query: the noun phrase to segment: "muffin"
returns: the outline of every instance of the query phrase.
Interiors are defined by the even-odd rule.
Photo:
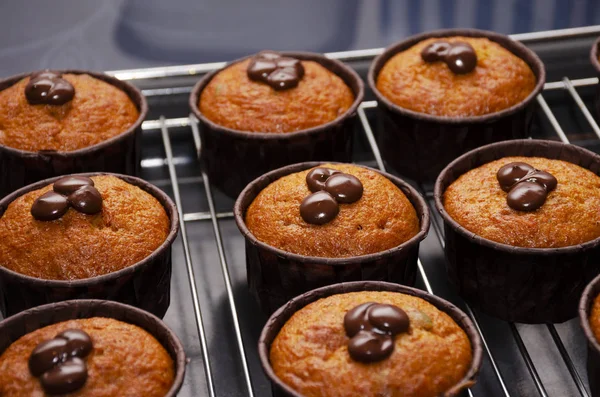
[[[27,184],[54,176],[77,172],[102,171],[137,174],[139,166],[139,141],[141,133],[141,124],[147,113],[147,103],[139,90],[132,85],[101,73],[74,70],[56,71],[47,70],[10,77],[0,81],[0,168],[14,170],[0,177],[0,198]]]
[[[499,44],[485,37],[452,36],[452,37],[426,39],[393,56],[384,64],[377,77],[376,88],[393,103],[403,108],[422,113],[444,117],[462,117],[479,116],[500,111],[515,105],[526,99],[532,92],[536,84],[536,77],[526,62]],[[424,51],[432,51],[440,47],[450,52],[460,43],[476,53],[476,61],[472,70],[465,73],[458,73],[452,70],[446,62],[440,60],[432,61],[425,61]]]
[[[164,208],[155,197],[115,176],[108,175],[61,179],[45,187],[28,192],[10,203],[0,218],[0,266],[28,276],[49,280],[72,280],[90,278],[117,271],[134,264],[147,257],[164,242],[169,232],[169,219]],[[48,220],[35,217],[36,203],[49,192],[56,196],[62,196],[57,192],[57,185],[68,179],[81,183],[93,183],[92,188],[101,195],[101,204],[96,213],[90,214],[79,211],[72,204],[60,218]]]
[[[140,113],[127,93],[115,86],[87,74],[51,74],[42,72],[25,77],[12,86],[0,91],[0,145],[31,152],[51,150],[65,152],[77,150],[97,144],[120,134],[129,129],[139,117]],[[70,86],[74,92],[72,98],[63,103],[39,102],[43,97],[32,103],[30,98],[36,93],[26,94],[33,91],[32,85],[47,82],[59,87],[55,90],[60,90],[60,83]],[[50,97],[53,93],[50,88],[44,97]]]
[[[600,237],[600,214],[597,210],[600,206],[600,177],[592,172],[577,165],[561,160],[536,157],[507,157],[485,164],[462,175],[449,186],[444,193],[444,206],[448,215],[466,229],[484,238],[504,244],[519,247],[542,248],[556,248],[580,244]],[[497,178],[497,173],[505,166],[516,163],[528,164],[537,169],[548,172],[555,177],[558,182],[555,188],[548,192],[545,202],[534,211],[513,209],[507,202],[507,192],[503,190]]]
[[[517,140],[488,145],[461,156],[442,171],[436,183],[434,193],[436,206],[444,221],[444,236],[449,276],[465,300],[489,314],[508,321],[529,323],[562,322],[575,317],[577,303],[585,285],[600,272],[600,220],[595,210],[600,202],[600,156],[582,148],[557,142],[532,140]]]
[[[355,98],[351,89],[343,79],[319,63],[311,60],[299,60],[289,57],[283,57],[272,59],[268,57],[277,53],[265,52],[256,56],[233,64],[217,73],[201,92],[197,106],[205,117],[215,123],[224,127],[240,131],[274,133],[287,133],[307,129],[331,122],[347,111],[351,106]],[[294,61],[300,63],[299,69],[304,70],[297,78],[296,86],[281,90],[263,81],[254,79],[249,69],[251,63],[261,62],[272,67],[270,74],[277,73],[286,67],[276,66],[283,59],[289,63]],[[270,70],[267,65],[266,70]]]
[[[316,160],[349,161],[352,153],[352,140],[356,119],[356,110],[363,97],[363,84],[359,76],[350,68],[338,61],[314,53],[264,51],[252,56],[235,61],[223,68],[205,76],[195,87],[190,96],[189,103],[201,126],[199,130],[202,143],[200,158],[212,183],[229,196],[236,197],[249,182],[268,171],[296,162]]]
[[[344,281],[381,280],[413,285],[416,279],[418,246],[429,230],[429,213],[424,199],[409,185],[394,176],[365,167],[349,164],[308,162],[285,167],[266,174],[249,184],[235,203],[234,214],[238,227],[246,239],[247,276],[250,290],[266,313],[271,313],[294,296],[318,287]]]
[[[592,397],[596,397],[600,396],[600,295],[600,276],[596,276],[593,281],[588,284],[581,297],[579,304],[579,318],[581,327],[582,327],[587,340],[587,376]]]
[[[44,327],[25,335],[8,347],[0,357],[0,396],[40,396],[50,394],[75,392],[80,396],[137,395],[163,397],[172,386],[174,378],[174,368],[173,361],[163,346],[150,334],[137,326],[109,318],[93,317],[93,318],[69,320]],[[84,367],[77,367],[77,360],[69,359],[54,365],[45,354],[43,344],[53,340],[58,349],[63,348],[64,341],[77,340],[80,345],[66,343],[67,355],[80,351],[76,356],[86,363]],[[69,366],[77,368],[77,378],[72,386],[58,375],[60,366],[65,367]]]
[[[497,141],[527,137],[533,114],[533,100],[543,87],[545,76],[543,64],[533,52],[508,37],[491,32],[470,29],[458,30],[435,31],[411,37],[389,48],[373,62],[368,75],[369,83],[378,100],[379,127],[378,142],[384,162],[401,174],[422,183],[433,182],[441,170],[451,161],[468,150]]]
[[[0,308],[7,315],[41,304],[79,297],[106,298],[133,304],[160,316],[164,315],[169,303],[171,265],[170,248],[178,230],[178,219],[173,202],[161,191],[141,179],[116,174],[78,174],[42,181],[20,190],[0,201]]]
[[[399,245],[414,237],[419,232],[419,221],[414,208],[404,193],[388,179],[374,170],[349,164],[325,164],[302,171],[284,176],[263,189],[254,200],[246,212],[245,223],[249,230],[259,241],[279,249],[300,255],[338,258],[365,255],[383,251]],[[352,203],[339,203],[339,212],[335,218],[324,224],[309,223],[302,218],[300,208],[302,201],[312,193],[307,183],[308,175],[322,170],[336,170],[343,174],[351,175],[357,178],[363,189],[360,199]]]
[[[5,396],[43,396],[56,394],[74,396],[175,396],[183,383],[186,361],[184,350],[177,336],[158,318],[140,309],[114,302],[99,300],[72,300],[41,306],[25,311],[0,322],[0,395]]]
[[[276,396],[414,396],[425,397],[457,395],[463,389],[472,386],[481,361],[481,343],[468,317],[449,303],[421,291],[388,283],[376,282],[360,282],[339,284],[314,290],[294,299],[275,313],[266,324],[259,340],[259,352],[264,369],[273,383],[273,388]]]

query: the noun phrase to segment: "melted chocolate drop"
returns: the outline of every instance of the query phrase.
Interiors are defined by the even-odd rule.
[[[392,336],[368,331],[361,331],[351,339],[348,344],[348,351],[352,359],[362,362],[368,363],[380,361],[388,357],[393,351],[394,345]]]
[[[351,338],[356,335],[360,331],[366,329],[370,330],[372,327],[369,322],[367,310],[375,303],[371,302],[368,302],[360,305],[347,312],[344,318],[344,326],[347,336]]]
[[[84,357],[88,355],[92,350],[93,346],[90,336],[85,332],[81,330],[77,329],[68,329],[58,334],[55,338],[60,338],[67,341],[67,345],[68,351],[70,356]]]
[[[325,191],[318,191],[306,197],[302,202],[300,206],[300,213],[305,222],[312,224],[321,225],[329,222],[335,218],[339,212],[339,208],[338,204],[332,196]]]
[[[53,191],[48,191],[35,200],[31,208],[31,213],[34,218],[40,221],[50,221],[58,219],[66,213],[69,207],[69,204],[67,198]]]
[[[393,335],[408,331],[409,325],[409,319],[407,313],[395,306],[387,304],[376,304],[368,310],[368,320],[374,327],[385,332]]]
[[[56,366],[41,375],[40,382],[45,392],[52,395],[69,393],[77,390],[84,386],[88,376],[87,371],[87,367],[84,361],[78,357],[71,357],[71,358]]]
[[[421,58],[426,62],[431,63],[439,61],[445,62],[450,70],[456,74],[464,74],[469,73],[474,70],[477,64],[477,56],[475,50],[469,43],[461,42],[450,43],[446,41],[437,41],[425,47],[421,53]]]
[[[283,57],[274,52],[265,51],[258,54],[252,59],[247,68],[247,74],[249,79],[267,84],[276,90],[284,90],[296,87],[304,75],[304,68],[300,60],[289,57]]]
[[[431,63],[444,59],[448,52],[451,47],[451,44],[445,41],[437,41],[426,46],[422,51],[421,54],[422,59],[426,62]]]
[[[511,188],[525,176],[536,169],[530,165],[522,162],[514,162],[505,165],[499,169],[496,176],[499,183],[502,189],[506,192],[510,191]]]
[[[64,195],[69,195],[84,186],[94,186],[94,182],[91,178],[83,176],[70,176],[59,179],[55,182],[53,186],[53,190],[58,193]]]
[[[249,78],[255,81],[265,79],[277,68],[277,64],[272,60],[258,58],[253,60],[248,67],[247,72]]]
[[[93,186],[83,186],[68,196],[68,200],[72,207],[78,211],[89,215],[99,213],[102,209],[102,197],[98,190]]]
[[[545,171],[538,170],[534,170],[534,171],[525,176],[523,180],[531,182],[534,182],[543,184],[548,192],[549,192],[555,189],[557,185],[557,179],[551,174]]]
[[[344,318],[344,326],[347,336],[351,338],[348,344],[348,352],[353,360],[369,363],[382,360],[390,355],[394,349],[393,337],[397,334],[408,331],[410,322],[407,314],[401,309],[393,305],[368,302],[357,306],[347,312]]]
[[[269,74],[267,78],[267,82],[270,86],[276,90],[284,90],[296,87],[299,82],[299,77],[294,68],[287,67],[285,68],[279,68]]]
[[[341,173],[339,173],[328,178],[325,183],[325,190],[331,194],[339,203],[352,203],[357,201],[362,197],[363,191],[363,186],[359,179],[352,175]]]
[[[74,88],[70,82],[62,78],[62,74],[50,71],[40,71],[42,72],[33,73],[25,89],[25,94],[26,98],[30,104],[62,105],[72,100],[74,96],[75,92]]]
[[[541,207],[546,200],[547,192],[544,186],[534,182],[525,181],[517,184],[511,189],[507,196],[507,204],[512,208],[519,211],[533,211]]]
[[[68,342],[66,339],[56,338],[38,344],[29,357],[28,366],[30,371],[33,376],[38,377],[58,364],[62,362],[65,358],[69,356]]]
[[[316,192],[321,190],[325,190],[325,183],[329,177],[335,174],[339,174],[340,171],[328,168],[321,167],[317,167],[312,170],[307,174],[306,178],[306,182],[310,191],[312,192]]]
[[[474,70],[477,64],[477,56],[472,46],[467,43],[455,43],[449,50],[445,57],[445,61],[451,71],[456,74],[464,74],[469,73]]]

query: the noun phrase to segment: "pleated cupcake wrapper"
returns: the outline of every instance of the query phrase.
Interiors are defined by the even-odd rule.
[[[411,37],[386,49],[372,64],[368,76],[368,83],[378,101],[377,141],[382,157],[386,164],[403,176],[421,183],[432,183],[444,167],[458,156],[472,149],[494,142],[528,137],[535,107],[535,98],[542,89],[545,82],[545,70],[543,64],[535,53],[506,36],[491,32],[472,29],[454,29],[429,32]],[[440,117],[417,112],[402,108],[394,104],[377,90],[376,84],[377,76],[387,61],[397,54],[428,38],[450,36],[484,37],[498,43],[522,59],[529,65],[537,79],[537,84],[529,96],[522,102],[505,110],[487,115],[470,117]]]
[[[444,221],[446,255],[448,275],[462,297],[472,305],[486,313],[507,321],[526,323],[553,323],[565,321],[577,316],[577,303],[585,285],[600,273],[600,238],[579,245],[560,248],[529,248],[515,247],[485,239],[465,229],[447,214],[443,205],[443,194],[448,186],[467,171],[501,158],[511,156],[542,157],[567,161],[600,174],[600,156],[582,148],[557,142],[537,140],[517,140],[488,145],[461,156],[444,169],[437,180],[434,193],[436,206]]]
[[[0,322],[0,356],[13,343],[23,336],[38,329],[57,323],[75,319],[82,319],[94,317],[101,317],[110,318],[138,326],[152,335],[166,350],[174,362],[174,383],[165,397],[171,397],[176,396],[183,383],[186,367],[186,356],[182,345],[176,334],[167,327],[165,323],[153,315],[131,306],[103,300],[74,300],[66,302],[54,303],[30,309]]]
[[[86,74],[110,84],[126,92],[141,114],[134,124],[124,132],[110,139],[89,147],[69,152],[47,151],[31,152],[0,145],[0,169],[8,171],[0,173],[0,198],[5,196],[22,187],[38,181],[56,176],[73,173],[101,171],[135,175],[139,172],[140,155],[141,125],[148,112],[148,106],[145,98],[137,88],[128,83],[102,73],[78,70],[61,70],[60,73]],[[13,85],[31,73],[20,74],[0,81],[0,91]]]
[[[591,48],[590,53],[590,61],[595,69],[598,78],[600,78],[600,64],[599,60],[600,52],[600,37],[594,43]],[[596,99],[595,107],[596,105],[596,112],[597,119],[600,118],[600,83],[596,87],[596,96],[595,101]]]
[[[592,397],[600,397],[600,345],[593,332],[589,320],[594,301],[600,293],[600,274],[586,287],[581,297],[579,304],[579,316],[580,322],[587,340],[587,368],[589,384]]]
[[[483,352],[481,340],[477,331],[468,316],[454,305],[447,301],[418,289],[387,282],[375,281],[360,281],[343,283],[327,286],[310,291],[291,300],[272,314],[262,330],[258,344],[259,357],[263,368],[272,385],[273,395],[277,397],[301,397],[302,395],[291,388],[278,378],[274,372],[270,362],[270,351],[272,343],[286,322],[298,311],[309,304],[323,298],[338,294],[363,291],[386,291],[397,292],[418,297],[428,302],[447,314],[465,331],[471,343],[473,359],[467,372],[461,380],[442,395],[444,397],[451,397],[463,395],[467,388],[473,386],[481,366]]]
[[[220,126],[207,119],[198,108],[200,94],[212,79],[220,70],[210,73],[197,83],[190,95],[189,104],[192,111],[199,120],[199,129],[201,141],[200,160],[212,183],[230,197],[236,198],[248,183],[268,171],[299,162],[322,160],[350,162],[352,153],[353,137],[357,124],[357,109],[364,97],[364,85],[358,74],[349,67],[336,60],[329,59],[320,54],[301,52],[282,52],[283,55],[316,62],[320,64],[343,79],[353,92],[355,99],[351,107],[342,115],[333,121],[313,128],[290,133],[274,133],[246,132]],[[234,61],[230,65],[244,61],[247,57]]]
[[[133,265],[112,273],[86,279],[69,281],[57,280],[45,280],[24,275],[0,266],[0,310],[5,317],[10,316],[27,309],[49,303],[75,299],[104,299],[117,301],[138,307],[162,318],[170,305],[171,253],[171,246],[177,235],[179,228],[179,218],[175,205],[169,197],[159,189],[139,178],[117,174],[99,173],[77,174],[88,176],[103,175],[112,175],[147,192],[157,199],[164,208],[170,220],[170,229],[167,238],[152,254]],[[0,218],[12,201],[29,192],[49,185],[60,177],[55,177],[30,185],[15,192],[0,201]]]
[[[417,235],[399,246],[377,253],[347,258],[323,258],[293,254],[268,245],[258,240],[248,229],[245,224],[245,217],[247,209],[259,193],[271,183],[284,176],[317,166],[323,162],[307,162],[284,167],[266,174],[250,183],[240,195],[234,206],[235,220],[246,241],[246,255],[248,284],[250,291],[255,297],[264,313],[270,314],[290,299],[312,289],[340,282],[368,280],[390,281],[403,284],[414,285],[416,279],[419,242],[425,238],[429,229],[429,213],[424,199],[411,186],[394,176],[372,169],[386,177],[402,190],[415,209],[420,222],[420,229]]]

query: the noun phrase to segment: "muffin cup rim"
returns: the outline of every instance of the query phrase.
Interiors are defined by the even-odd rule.
[[[149,108],[146,98],[138,88],[129,82],[101,72],[90,71],[77,69],[48,69],[65,74],[86,74],[111,85],[124,92],[136,107],[139,113],[139,115],[135,122],[125,130],[118,134],[95,144],[71,151],[42,150],[38,151],[34,151],[24,150],[0,144],[2,149],[17,155],[24,156],[31,156],[36,155],[52,157],[70,158],[93,153],[125,139],[130,135],[134,134],[137,129],[140,128],[147,115]],[[36,71],[18,74],[0,79],[0,87],[6,86],[0,90],[0,91],[9,88]],[[127,90],[134,94],[133,98]]]
[[[263,369],[269,380],[289,394],[295,397],[302,397],[302,395],[282,381],[275,373],[270,362],[270,346],[267,342],[268,337],[282,316],[285,320],[277,330],[276,335],[295,313],[317,300],[332,296],[351,292],[372,291],[381,291],[401,293],[417,297],[424,300],[449,316],[466,334],[471,345],[472,359],[469,368],[461,380],[443,393],[442,396],[454,395],[463,389],[472,386],[476,377],[480,370],[483,357],[482,341],[471,319],[460,309],[450,302],[440,297],[417,288],[383,281],[356,281],[330,285],[311,290],[293,298],[274,312],[269,318],[261,331],[258,343],[259,358]],[[459,319],[466,321],[465,328],[458,324]],[[307,300],[306,304],[302,305],[303,300]]]
[[[25,194],[44,187],[65,176],[113,176],[139,188],[151,195],[161,204],[169,218],[169,232],[164,241],[150,254],[136,263],[113,272],[89,278],[70,280],[45,279],[34,277],[17,272],[0,265],[0,272],[14,279],[18,279],[31,284],[40,285],[47,288],[58,288],[91,286],[101,284],[132,274],[152,261],[156,256],[169,248],[177,237],[179,230],[179,214],[176,206],[169,196],[159,188],[140,178],[128,175],[106,172],[87,172],[58,176],[39,181],[21,188],[0,200],[0,219],[8,207],[13,201]]]
[[[600,41],[600,37],[598,37],[594,42],[590,51],[590,61],[598,73],[600,73],[600,68],[599,53]]]
[[[172,357],[174,366],[174,376],[172,385],[165,397],[171,397],[176,395],[183,383],[187,364],[185,350],[177,334],[161,319],[149,312],[127,304],[113,301],[97,299],[76,299],[66,301],[50,303],[34,307],[18,313],[0,321],[0,330],[5,327],[9,327],[23,318],[39,315],[40,312],[58,310],[63,307],[76,309],[81,306],[100,307],[108,307],[117,309],[127,312],[132,312],[143,317],[148,318],[167,333],[175,348],[176,357]],[[152,336],[168,353],[168,349],[160,342],[152,332],[139,325],[113,317],[102,316],[81,317],[83,318],[102,317],[109,318],[139,327]],[[72,319],[78,319],[76,313]],[[0,351],[1,356],[4,351]],[[59,322],[53,322],[51,325]]]
[[[600,355],[600,343],[593,333],[589,319],[594,302],[599,293],[594,290],[600,290],[600,275],[598,275],[587,285],[582,294],[579,304],[578,311],[580,323],[588,342],[588,345],[592,347],[596,354]]]
[[[544,256],[553,255],[578,253],[584,250],[596,247],[600,244],[600,236],[594,239],[580,244],[554,248],[541,248],[519,247],[497,242],[478,235],[470,231],[461,225],[456,221],[447,213],[443,204],[443,197],[446,190],[442,191],[442,181],[448,173],[452,172],[454,167],[466,158],[485,152],[497,152],[506,147],[518,146],[541,147],[541,145],[546,145],[554,148],[573,147],[586,153],[592,157],[596,157],[600,164],[600,155],[594,153],[584,148],[570,144],[559,142],[546,140],[524,139],[518,139],[493,143],[479,147],[464,154],[454,160],[445,167],[439,175],[435,183],[434,192],[435,205],[445,224],[449,225],[453,230],[463,237],[468,239],[473,243],[489,248],[505,252],[510,254],[525,255],[539,255]],[[507,155],[496,159],[508,157],[513,155]],[[523,156],[526,157],[541,157],[539,156]]]
[[[343,77],[331,70],[331,66],[335,65],[346,72],[357,85],[358,91],[353,93],[355,97],[351,106],[343,113],[332,120],[326,123],[305,129],[291,132],[255,132],[239,130],[220,125],[205,117],[198,107],[198,101],[203,90],[216,75],[225,69],[233,65],[244,61],[252,57],[257,54],[252,54],[229,62],[221,68],[212,71],[201,78],[194,86],[188,100],[188,104],[195,117],[205,123],[212,129],[220,133],[228,134],[236,137],[248,139],[278,139],[282,140],[316,134],[335,126],[341,121],[351,116],[356,113],[364,98],[364,83],[356,71],[339,60],[327,57],[322,54],[304,51],[278,51],[281,55],[295,57],[301,60],[313,61],[318,63],[329,71],[342,79],[345,85],[352,90],[351,86]],[[323,63],[329,63],[329,65]]]
[[[454,125],[471,124],[483,124],[496,121],[504,117],[515,114],[528,106],[542,90],[546,80],[546,71],[543,63],[537,54],[518,41],[513,40],[508,36],[490,31],[468,28],[470,29],[444,29],[431,31],[411,36],[386,48],[382,53],[375,58],[371,64],[367,76],[367,82],[376,97],[378,105],[382,105],[391,111],[421,121]],[[396,105],[379,91],[376,85],[376,70],[378,75],[383,66],[395,55],[426,39],[433,38],[451,37],[458,36],[487,38],[503,47],[524,61],[536,76],[536,85],[526,98],[512,106],[495,112],[477,116],[458,117],[454,116],[438,116],[415,111]],[[522,53],[518,55],[513,51]]]
[[[293,164],[276,169],[262,175],[250,182],[239,195],[235,202],[233,211],[235,220],[238,227],[245,239],[255,246],[281,257],[307,264],[322,264],[334,266],[343,266],[370,261],[374,261],[378,259],[419,244],[427,236],[430,225],[430,213],[426,201],[416,189],[398,177],[370,167],[352,163],[344,163],[329,161],[314,161]],[[245,222],[245,216],[247,209],[242,207],[242,199],[253,193],[251,189],[265,178],[273,179],[271,184],[282,177],[323,164],[350,164],[376,172],[388,179],[402,192],[416,212],[420,224],[418,233],[406,241],[389,249],[369,254],[339,258],[302,255],[283,250],[262,242],[251,233]],[[420,218],[417,209],[408,196],[399,186],[408,190],[414,199],[423,209],[423,214]]]

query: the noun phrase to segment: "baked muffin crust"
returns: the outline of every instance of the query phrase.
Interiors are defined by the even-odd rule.
[[[536,84],[536,78],[529,66],[521,59],[500,45],[486,38],[457,37],[430,38],[422,41],[410,48],[395,55],[386,62],[376,79],[377,89],[393,103],[403,108],[436,116],[453,117],[479,116],[500,111],[522,102],[533,90]],[[470,44],[474,49],[478,57],[476,69],[466,74],[454,74],[444,62],[426,63],[421,57],[421,51],[430,44],[441,40],[453,43],[461,41]]]
[[[65,321],[42,328],[25,335],[12,344],[0,357],[0,395],[4,397],[18,397],[22,396],[41,397],[45,395],[38,379],[32,376],[28,368],[28,360],[31,353],[39,343],[53,338],[59,333],[68,329],[81,329],[90,335],[93,343],[93,351],[85,358],[88,374],[87,381],[83,387],[68,396],[95,397],[133,396],[164,397],[174,382],[174,366],[173,361],[163,346],[150,334],[137,326],[107,318],[96,317],[92,318]]]
[[[321,257],[346,257],[364,255],[382,251],[398,246],[418,233],[420,225],[415,209],[401,190],[386,178],[377,172],[350,164],[325,164],[318,166],[337,170],[356,176],[363,184],[363,196],[357,201],[350,204],[340,204],[337,217],[324,225],[307,224],[300,215],[300,205],[303,199],[312,193],[306,185],[306,176],[311,169],[285,176],[274,182],[261,191],[248,208],[245,217],[246,224],[251,233],[259,240],[274,247],[297,254]]]
[[[63,78],[71,83],[75,89],[74,99],[62,105],[32,105],[28,103],[24,93],[29,77],[23,79],[12,86],[0,91],[0,144],[13,148],[28,151],[52,150],[61,151],[73,151],[94,145],[125,132],[135,123],[139,116],[139,112],[135,105],[125,92],[110,84],[86,74],[64,74]]]
[[[445,190],[443,200],[445,210],[455,221],[468,230],[480,236],[493,241],[518,247],[541,248],[556,248],[580,244],[600,237],[600,177],[588,170],[566,161],[534,157],[507,157],[483,165],[462,175]],[[503,166],[512,162],[523,162],[554,175],[558,182],[556,189],[549,193],[545,203],[538,209],[531,212],[517,211],[509,207],[506,200],[507,193],[502,190],[496,178],[497,171]]]
[[[349,109],[354,101],[354,95],[352,91],[340,77],[314,61],[301,61],[305,71],[304,76],[299,82],[297,87],[281,91],[277,91],[264,83],[249,80],[246,70],[251,60],[248,59],[232,65],[217,73],[202,91],[200,95],[198,106],[203,115],[216,124],[236,130],[254,132],[288,133],[315,127],[333,121]]]
[[[395,292],[362,291],[330,296],[309,304],[294,314],[283,327],[273,342],[270,351],[270,361],[276,375],[285,383],[303,395],[328,397],[341,396],[386,396],[421,397],[438,396],[460,381],[467,371],[472,360],[471,345],[465,332],[446,314],[420,298]],[[347,350],[348,340],[344,328],[344,315],[351,309],[365,302],[372,302],[395,305],[406,312],[410,320],[409,332],[396,335],[394,341],[394,350],[388,358],[378,362],[366,364],[351,359]]]
[[[149,255],[165,241],[169,231],[169,219],[163,206],[150,194],[114,176],[91,176],[103,200],[102,211],[94,215],[87,215],[70,208],[65,215],[55,221],[37,221],[31,214],[31,208],[34,201],[44,193],[52,189],[52,185],[28,193],[18,198],[10,204],[0,219],[0,265],[16,272],[37,278],[55,280],[71,280],[88,278],[113,272],[135,264]]]

